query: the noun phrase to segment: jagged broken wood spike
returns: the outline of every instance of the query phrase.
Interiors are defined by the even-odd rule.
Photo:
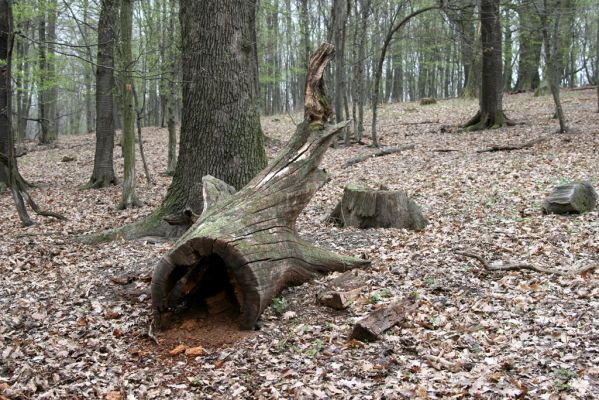
[[[261,313],[284,288],[307,281],[320,274],[332,271],[343,271],[369,265],[370,261],[336,254],[300,239],[295,230],[296,219],[315,193],[326,182],[326,174],[317,167],[334,137],[348,122],[331,126],[327,123],[331,112],[324,93],[323,70],[334,54],[333,45],[323,44],[311,58],[306,80],[305,118],[289,142],[269,165],[241,190],[227,198],[221,199],[202,214],[197,221],[178,241],[173,249],[161,259],[154,272],[152,283],[152,302],[155,323],[160,327],[164,315],[179,297],[189,290],[188,281],[192,276],[200,276],[194,296],[206,298],[223,291],[222,284],[237,301],[241,311],[240,328],[252,330]],[[201,274],[187,273],[208,258],[210,262],[206,271]],[[178,283],[185,276],[186,282]]]

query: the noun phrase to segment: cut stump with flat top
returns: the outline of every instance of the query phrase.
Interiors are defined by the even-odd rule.
[[[345,187],[342,199],[335,208],[328,219],[337,225],[342,227],[351,226],[363,229],[374,228],[401,228],[413,230],[423,230],[428,222],[421,212],[419,207],[404,191],[374,190],[360,184],[350,184]]]
[[[545,214],[578,214],[591,211],[595,208],[597,202],[598,196],[590,182],[577,182],[556,187],[548,197],[544,201],[542,209]]]
[[[225,292],[230,299],[238,304],[240,311],[240,328],[253,329],[261,313],[284,288],[305,282],[323,273],[348,270],[369,265],[370,261],[336,254],[299,238],[295,230],[296,219],[315,193],[326,181],[326,173],[317,167],[335,135],[349,123],[328,124],[331,113],[324,93],[323,72],[334,53],[334,46],[324,43],[311,57],[306,80],[305,101],[305,117],[289,142],[272,162],[239,192],[218,197],[218,201],[202,213],[194,224],[177,242],[172,250],[163,256],[155,269],[152,281],[152,303],[155,325],[159,328],[166,322],[164,318],[172,308],[192,297],[194,301],[210,299]],[[204,185],[214,184],[209,180],[204,180]]]

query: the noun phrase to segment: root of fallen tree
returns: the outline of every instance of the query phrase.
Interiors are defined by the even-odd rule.
[[[564,276],[574,276],[592,271],[599,267],[599,264],[591,264],[573,271],[566,272],[548,269],[525,263],[521,263],[500,265],[492,265],[480,255],[475,253],[460,251],[454,251],[455,254],[474,259],[480,263],[486,271],[513,271],[528,270],[536,272]]]

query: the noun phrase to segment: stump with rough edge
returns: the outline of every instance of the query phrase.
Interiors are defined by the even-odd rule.
[[[253,329],[261,313],[284,288],[307,281],[320,274],[332,271],[342,271],[369,265],[370,261],[336,254],[300,239],[295,230],[296,219],[313,195],[326,181],[326,174],[317,167],[335,136],[348,122],[330,126],[328,122],[331,111],[326,101],[323,84],[323,71],[335,52],[331,44],[323,44],[310,59],[305,94],[305,117],[292,138],[275,159],[245,187],[229,197],[224,196],[204,212],[194,224],[177,242],[174,248],[161,259],[155,269],[152,281],[152,303],[155,324],[160,327],[167,312],[189,296],[204,300],[225,291],[240,308],[240,328]]]
[[[374,228],[401,228],[413,230],[423,230],[428,223],[417,204],[402,191],[378,190],[373,190],[364,185],[356,184],[350,184],[345,187],[342,199],[335,208],[328,219],[340,227],[351,226],[363,229]]]
[[[559,186],[555,188],[551,194],[545,199],[542,207],[544,214],[571,214],[576,213],[578,214],[591,211],[595,208],[597,202],[598,196],[592,185],[588,182],[579,182]]]

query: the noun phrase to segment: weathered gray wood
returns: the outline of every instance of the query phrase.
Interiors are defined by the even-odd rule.
[[[415,230],[422,230],[427,225],[427,221],[417,204],[402,191],[378,190],[373,190],[363,185],[357,184],[348,184],[345,189],[341,200],[330,215],[329,220],[340,226],[354,226],[362,229],[373,228],[401,228]]]
[[[542,208],[544,213],[549,214],[561,214],[582,213],[592,211],[596,205],[598,197],[597,193],[590,182],[577,182],[556,187],[553,191],[544,201]]]
[[[351,334],[351,338],[363,341],[377,341],[382,333],[405,320],[412,303],[408,300],[404,300],[380,308],[374,311],[354,324]]]
[[[322,78],[325,67],[334,53],[333,45],[323,44],[311,58],[308,70],[305,101],[305,119],[297,128],[295,134],[274,160],[239,192],[217,202],[206,210],[186,233],[180,238],[171,251],[162,257],[154,272],[152,283],[152,301],[155,323],[160,327],[164,316],[173,305],[169,300],[170,293],[179,286],[178,293],[185,293],[204,300],[216,294],[211,292],[225,290],[236,297],[241,312],[240,327],[251,330],[262,312],[285,287],[304,282],[329,271],[344,271],[369,265],[367,260],[338,255],[300,239],[295,230],[295,221],[314,194],[326,181],[326,173],[318,168],[324,154],[335,136],[348,122],[330,126],[327,121],[331,113],[324,94]],[[204,263],[208,264],[205,274],[188,273]],[[178,281],[187,276],[196,284],[189,292],[187,281],[178,286]]]
[[[203,189],[203,212],[218,202],[223,200],[229,197],[235,193],[236,189],[232,186],[221,180],[210,175],[205,175],[207,176],[202,177]]]

